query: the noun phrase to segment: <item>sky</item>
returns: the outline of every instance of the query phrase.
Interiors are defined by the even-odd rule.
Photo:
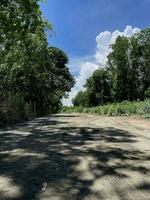
[[[47,0],[47,3],[40,3],[40,6],[44,17],[45,17],[54,25],[53,32],[53,36],[48,35],[48,40],[50,45],[55,46],[65,51],[68,56],[70,61],[68,65],[71,73],[72,73],[76,80],[76,84],[69,94],[68,98],[63,100],[63,105],[71,105],[71,99],[75,97],[75,96],[79,90],[84,90],[83,86],[85,83],[87,78],[91,76],[94,71],[99,68],[104,67],[107,60],[107,55],[111,52],[110,45],[114,43],[118,35],[123,35],[129,37],[143,29],[150,26],[150,0]]]

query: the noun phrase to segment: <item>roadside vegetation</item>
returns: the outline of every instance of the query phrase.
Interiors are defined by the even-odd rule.
[[[130,38],[119,36],[116,41],[112,46],[112,50],[108,57],[106,65],[104,68],[100,68],[94,72],[92,76],[88,78],[84,86],[84,91],[79,91],[75,97],[72,101],[74,107],[63,107],[62,111],[67,112],[77,111],[78,112],[85,112],[102,114],[113,115],[143,115],[148,117],[150,113],[150,101],[145,99],[149,99],[150,95],[150,27],[136,34]]]
[[[82,106],[68,106],[70,107],[64,106],[61,111],[61,112],[66,113],[74,113],[72,112],[79,113],[93,113],[101,115],[114,116],[127,116],[136,115],[141,116],[145,118],[150,119],[150,100],[145,100],[147,101],[135,101],[131,102],[129,101],[125,101],[118,103],[107,104],[99,106],[86,108]]]
[[[88,78],[84,86],[86,90],[80,91],[72,101],[73,105],[75,106],[92,107],[101,105],[109,103],[113,103],[125,101],[137,101],[138,99],[142,101],[150,97],[150,29],[148,28],[135,35],[130,38],[127,38],[123,36],[119,36],[116,41],[112,46],[112,50],[108,57],[107,61],[106,66],[95,71],[92,76]]]
[[[24,1],[20,0],[8,0],[6,1],[2,0],[0,3],[0,125],[13,122],[13,121],[23,119],[29,119],[34,117],[41,116],[58,111],[61,106],[61,99],[66,96],[66,92],[69,92],[74,84],[74,80],[67,67],[68,61],[67,55],[60,49],[53,47],[48,44],[47,35],[52,34],[53,25],[43,18],[40,9],[38,0],[28,0]]]
[[[47,36],[53,34],[53,25],[43,18],[39,5],[39,0],[25,1],[17,0],[0,1],[0,125],[9,123],[20,120],[25,120],[57,112],[62,108],[62,98],[66,97],[68,93],[74,85],[75,81],[68,69],[67,65],[69,61],[67,56],[63,50],[53,47],[48,44]],[[73,111],[99,113],[100,114],[117,115],[128,114],[149,115],[149,103],[150,91],[150,27],[129,38],[120,35],[112,46],[112,50],[108,57],[106,66],[95,71],[91,77],[87,79],[84,91],[80,91],[72,101],[74,107],[63,107],[61,111],[69,112]]]

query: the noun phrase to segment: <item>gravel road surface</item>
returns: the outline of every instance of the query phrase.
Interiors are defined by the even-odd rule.
[[[0,200],[150,200],[150,121],[138,118],[130,117],[111,117],[83,114],[59,114],[48,117],[41,118],[25,123],[21,123],[4,129],[0,129]]]

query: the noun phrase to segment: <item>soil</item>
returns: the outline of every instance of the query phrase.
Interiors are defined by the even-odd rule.
[[[37,119],[26,123],[22,123],[0,130],[0,200],[150,200],[150,121],[134,117],[111,117],[83,114],[59,114],[51,116]]]

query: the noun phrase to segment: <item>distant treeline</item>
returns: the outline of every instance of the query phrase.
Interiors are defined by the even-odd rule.
[[[8,0],[6,1],[2,0],[0,3],[0,124],[10,122],[17,119],[28,118],[35,116],[40,116],[54,112],[56,112],[61,106],[61,100],[71,88],[74,84],[74,80],[67,67],[68,59],[67,55],[62,50],[48,45],[47,34],[52,33],[52,25],[43,18],[40,9],[38,0],[28,0],[24,1],[20,0]]]
[[[72,101],[74,106],[92,107],[108,103],[119,102],[126,100],[132,101],[137,100],[143,100],[148,97],[150,97],[150,29],[148,28],[129,38],[123,36],[119,36],[116,40],[115,44],[112,45],[112,52],[108,55],[108,59],[105,68],[96,70],[90,78],[86,82],[85,86],[85,91],[80,91]]]

